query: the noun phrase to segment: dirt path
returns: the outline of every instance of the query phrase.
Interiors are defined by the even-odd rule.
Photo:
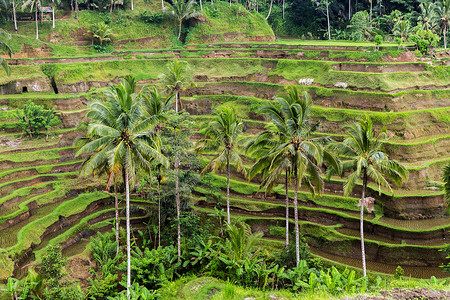
[[[450,299],[450,291],[440,290],[436,291],[425,288],[407,289],[394,288],[394,289],[386,291],[380,291],[381,296],[375,296],[361,295],[354,297],[348,297],[340,299],[342,300],[385,300],[389,299],[398,300],[411,300],[415,299],[428,300],[443,300]]]

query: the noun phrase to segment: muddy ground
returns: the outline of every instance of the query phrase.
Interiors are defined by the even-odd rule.
[[[387,291],[380,291],[381,296],[376,296],[360,295],[356,297],[348,297],[340,299],[342,300],[384,300],[388,299],[399,300],[411,300],[415,299],[426,300],[445,300],[450,299],[450,291],[440,290],[436,291],[427,289],[426,288],[406,289],[395,288]]]

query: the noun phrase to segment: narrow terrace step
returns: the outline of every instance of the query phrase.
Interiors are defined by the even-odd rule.
[[[52,165],[36,166],[20,168],[16,169],[10,169],[6,171],[0,173],[0,187],[1,184],[22,179],[29,177],[47,174],[66,173],[74,172],[78,171],[81,165],[82,160],[73,160],[75,161],[70,161],[56,164]]]

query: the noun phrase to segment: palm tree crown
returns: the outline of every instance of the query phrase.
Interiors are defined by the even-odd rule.
[[[175,109],[178,113],[178,101],[180,104],[180,108],[183,109],[181,102],[180,92],[187,87],[193,85],[193,80],[191,76],[189,68],[186,62],[182,61],[174,60],[168,65],[168,69],[166,73],[162,73],[159,77],[162,83],[166,89],[172,93],[175,93]]]
[[[423,30],[428,30],[432,28],[433,27],[432,22],[434,16],[435,4],[436,3],[430,2],[424,2],[419,5],[420,13],[418,17],[418,22],[420,22]]]
[[[446,36],[447,30],[450,25],[450,0],[439,0],[436,4],[434,10],[434,21],[442,30],[443,35],[444,39],[444,48],[446,48],[447,44]]]
[[[201,139],[197,144],[196,152],[201,152],[218,151],[217,156],[209,162],[202,172],[202,174],[210,170],[214,172],[226,166],[227,168],[227,220],[230,224],[229,185],[230,163],[234,164],[237,171],[246,175],[246,171],[241,157],[237,150],[238,146],[239,136],[242,132],[243,123],[237,117],[234,108],[226,106],[223,106],[214,112],[215,117],[212,121],[205,125],[200,129],[200,133],[204,134],[205,138]]]
[[[180,40],[181,36],[182,22],[189,19],[202,15],[202,14],[196,11],[195,8],[196,0],[171,0],[170,2],[168,1],[169,6],[165,8],[164,12],[177,19],[179,27],[178,40]]]

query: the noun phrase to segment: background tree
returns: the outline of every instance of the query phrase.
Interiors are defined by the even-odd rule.
[[[166,115],[172,104],[174,98],[172,94],[168,97],[164,98],[155,87],[144,87],[141,93],[142,101],[142,105],[144,108],[144,113],[147,113],[146,117],[154,119],[154,124],[156,124],[155,131],[159,132],[163,129],[164,123],[167,120]],[[158,195],[158,245],[160,245],[161,233],[161,199],[160,186],[162,177],[161,176],[161,168],[163,167],[160,163],[155,166],[157,173],[157,181],[158,185],[157,189]]]
[[[229,185],[230,175],[230,163],[234,165],[237,171],[246,175],[246,171],[241,157],[237,150],[240,136],[242,132],[243,123],[237,117],[234,108],[226,106],[222,106],[212,113],[216,117],[210,122],[203,124],[199,131],[206,137],[198,141],[196,151],[200,153],[204,152],[219,151],[217,155],[209,163],[202,172],[202,175],[209,170],[216,172],[226,166],[227,178],[227,222],[231,223],[230,214]]]
[[[158,135],[150,128],[154,121],[143,117],[141,106],[135,93],[135,83],[133,79],[122,80],[120,85],[111,87],[106,91],[107,101],[95,100],[90,104],[87,116],[92,120],[88,127],[88,135],[96,138],[82,147],[76,154],[77,156],[86,153],[96,152],[89,164],[85,167],[84,172],[88,174],[102,164],[106,155],[110,170],[122,169],[124,176],[126,199],[127,255],[127,285],[128,295],[131,284],[130,245],[130,184],[135,182],[136,169],[140,168],[149,170],[151,160],[168,167],[168,161],[160,152],[160,141]]]
[[[447,28],[449,27],[450,23],[450,0],[441,0],[437,2],[434,11],[434,22],[439,26],[442,31],[444,42],[444,47],[446,50],[447,42],[446,36],[447,34]]]
[[[332,1],[333,0],[312,0],[315,4],[318,10],[322,12],[326,17],[327,23],[327,29],[328,39],[331,40],[331,35],[330,16],[330,10],[329,8]]]
[[[185,114],[178,114],[178,100],[180,103],[180,108],[182,109],[180,94],[181,90],[187,88],[185,87],[192,84],[192,79],[189,73],[189,69],[186,62],[180,62],[174,59],[168,66],[167,72],[159,75],[159,77],[162,83],[167,90],[175,94],[175,110],[176,114],[172,116],[172,123],[174,135],[174,140],[176,141],[177,130],[181,130],[185,127],[182,118]],[[174,161],[173,165],[175,170],[175,192],[177,208],[177,218],[178,226],[177,231],[178,257],[181,257],[181,239],[180,216],[180,204],[179,181],[179,170],[180,162],[179,155],[184,153],[179,145],[173,149],[177,149],[174,153]],[[181,140],[177,141],[181,143]]]
[[[424,2],[419,5],[420,12],[419,13],[418,19],[418,23],[420,23],[422,31],[423,30],[430,30],[433,26],[432,21],[434,17],[435,5],[436,4],[430,1],[431,2]]]
[[[347,27],[351,32],[351,38],[356,41],[361,41],[370,40],[373,34],[373,29],[367,11],[361,11],[359,12],[358,12],[353,15],[349,25]]]
[[[411,32],[411,28],[410,24],[408,20],[399,20],[395,25],[393,31],[393,35],[396,37],[400,38],[402,42],[403,42],[407,41]]]
[[[189,20],[189,19],[200,16],[202,14],[195,10],[195,0],[171,0],[171,2],[165,1],[170,5],[163,11],[177,20],[179,28],[178,39],[179,41],[181,37],[181,33],[182,25],[183,21]]]
[[[189,114],[185,111],[179,112],[172,111],[168,111],[167,120],[162,131],[161,137],[164,145],[162,150],[165,156],[169,159],[172,172],[169,172],[169,177],[173,178],[173,184],[171,184],[165,198],[172,200],[175,198],[176,210],[177,244],[177,250],[178,258],[181,258],[181,227],[182,199],[186,203],[190,194],[191,187],[189,175],[189,170],[197,168],[198,170],[196,157],[192,155],[192,143],[189,139],[194,128],[194,124]]]
[[[181,110],[183,109],[180,92],[189,86],[193,86],[193,80],[191,76],[190,70],[187,64],[187,62],[183,61],[174,60],[168,64],[168,68],[166,72],[159,75],[159,77],[164,87],[170,92],[175,94],[175,109],[178,113],[178,102]]]
[[[11,37],[9,33],[0,28],[0,54],[4,53],[12,58],[13,52],[12,50],[6,42],[7,39],[8,41]],[[7,75],[11,75],[10,74],[11,71],[6,59],[5,59],[0,55],[0,64],[5,71]]]
[[[386,178],[390,179],[398,185],[401,185],[402,181],[407,179],[407,171],[405,167],[394,160],[389,159],[382,149],[383,141],[387,138],[386,133],[383,129],[375,138],[372,127],[372,123],[369,116],[359,122],[344,126],[347,132],[344,142],[331,144],[330,148],[336,151],[340,155],[349,159],[343,162],[343,171],[348,172],[344,182],[344,193],[347,197],[351,192],[358,181],[362,178],[362,196],[360,202],[360,226],[361,248],[363,271],[363,276],[366,276],[366,271],[364,241],[363,227],[364,207],[364,203],[366,196],[366,190],[369,178],[375,182],[378,186],[385,186],[392,192],[391,186]]]

